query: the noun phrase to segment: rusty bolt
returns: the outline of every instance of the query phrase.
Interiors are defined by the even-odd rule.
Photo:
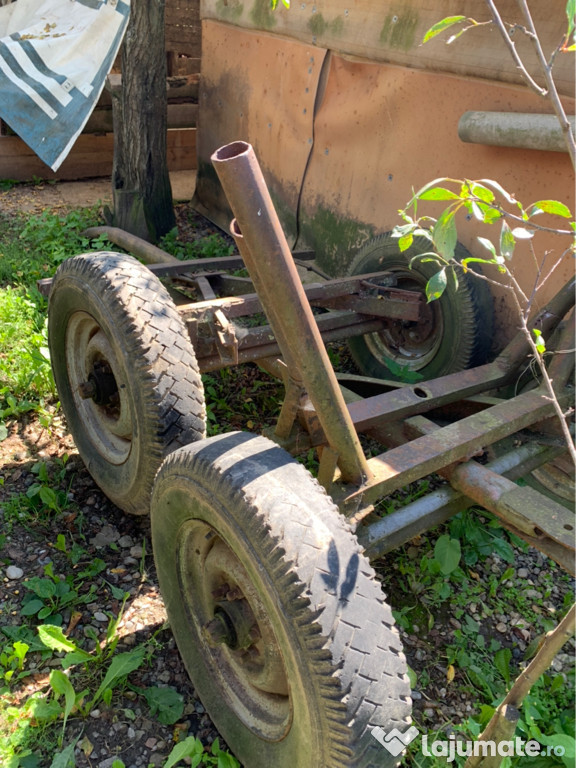
[[[88,380],[88,381],[80,383],[78,387],[78,393],[82,399],[89,399],[93,398],[96,394],[96,384],[92,381]]]
[[[226,599],[229,601],[233,601],[242,598],[243,594],[239,587],[235,585],[235,587],[229,590],[226,595]]]
[[[202,627],[202,630],[205,637],[209,644],[216,646],[220,644],[227,644],[231,642],[231,638],[229,629],[223,619],[217,616]]]
[[[230,590],[230,587],[228,583],[225,583],[219,587],[211,592],[212,596],[215,600],[225,597]]]

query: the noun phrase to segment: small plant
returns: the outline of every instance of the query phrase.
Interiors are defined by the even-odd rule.
[[[162,238],[160,245],[161,248],[177,258],[183,260],[188,260],[206,258],[219,258],[229,256],[234,253],[234,246],[222,236],[218,234],[214,234],[188,242],[183,242],[178,239],[178,231],[176,227]]]
[[[61,611],[83,604],[88,603],[93,599],[96,592],[96,585],[91,584],[89,591],[83,595],[79,594],[78,587],[87,576],[93,577],[106,566],[103,561],[93,561],[88,571],[84,571],[76,575],[70,574],[64,578],[53,573],[53,563],[49,563],[43,567],[46,578],[33,577],[24,583],[27,590],[22,602],[21,615],[26,616],[35,616],[38,620],[57,625],[61,625],[63,619]]]

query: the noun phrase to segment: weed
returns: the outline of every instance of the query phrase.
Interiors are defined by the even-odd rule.
[[[23,598],[21,612],[21,616],[34,616],[41,621],[46,621],[52,624],[61,625],[63,620],[61,612],[65,609],[90,602],[96,593],[96,586],[92,584],[87,594],[80,595],[77,589],[77,581],[81,581],[82,573],[76,579],[70,574],[64,578],[54,574],[52,564],[48,563],[44,568],[47,578],[33,577],[24,582],[27,592]]]
[[[183,242],[178,239],[178,231],[175,227],[161,239],[160,244],[161,248],[177,258],[183,260],[189,260],[201,258],[218,258],[232,255],[234,252],[234,246],[229,243],[223,236],[217,234],[213,234],[191,242]]]

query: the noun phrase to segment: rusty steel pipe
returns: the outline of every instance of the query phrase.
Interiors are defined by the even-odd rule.
[[[302,381],[316,410],[329,445],[338,456],[338,464],[344,481],[360,486],[370,477],[368,465],[341,392],[299,277],[254,151],[249,143],[235,142],[217,150],[211,158],[235,217],[232,223],[232,232],[294,381]]]

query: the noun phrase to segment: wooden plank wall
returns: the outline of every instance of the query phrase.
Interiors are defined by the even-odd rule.
[[[198,103],[198,84],[201,56],[200,0],[166,0],[166,47],[168,78],[168,164],[170,170],[191,170],[196,168],[196,130]],[[0,179],[29,180],[33,178],[71,180],[111,175],[113,159],[113,126],[111,96],[109,90],[105,89],[93,113],[69,155],[57,172],[52,172],[6,124],[0,121]],[[121,87],[119,60],[108,79],[112,88]]]

